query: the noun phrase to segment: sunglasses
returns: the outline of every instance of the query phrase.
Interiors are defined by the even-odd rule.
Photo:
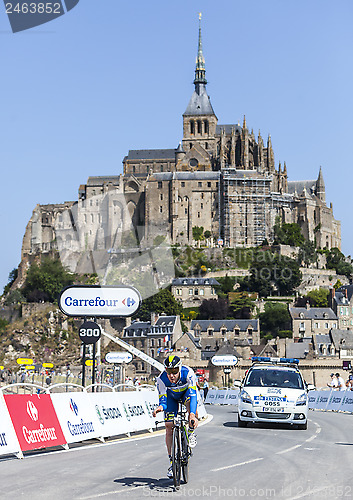
[[[179,368],[166,368],[167,375],[168,374],[178,374],[179,372]]]

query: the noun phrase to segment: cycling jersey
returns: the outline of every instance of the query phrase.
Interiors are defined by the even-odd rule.
[[[165,370],[157,379],[157,387],[159,394],[159,403],[163,408],[166,415],[166,420],[171,420],[173,416],[177,413],[178,403],[177,403],[180,399],[184,402],[190,400],[190,412],[195,414],[197,407],[196,376],[194,372],[190,367],[182,366],[181,368],[179,380],[175,383],[170,382],[170,381]]]

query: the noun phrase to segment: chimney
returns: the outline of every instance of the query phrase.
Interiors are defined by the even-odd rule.
[[[151,326],[154,326],[156,323],[158,318],[158,314],[155,312],[151,312]]]
[[[330,287],[329,291],[328,302],[328,306],[333,310],[334,299],[335,295],[335,289],[332,287]]]
[[[306,309],[309,310],[310,308],[310,304],[308,300],[306,304]]]

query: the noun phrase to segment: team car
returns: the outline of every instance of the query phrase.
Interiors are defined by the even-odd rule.
[[[246,374],[242,382],[237,384],[240,388],[238,399],[238,427],[246,427],[249,422],[267,422],[295,424],[298,428],[303,430],[307,429],[308,405],[308,391],[315,387],[306,384],[298,368],[299,359],[290,358],[276,358],[252,357],[253,364]]]

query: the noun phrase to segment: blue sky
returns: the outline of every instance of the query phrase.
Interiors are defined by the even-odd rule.
[[[198,33],[198,12],[202,10],[203,40],[209,96],[220,123],[238,123],[245,114],[248,126],[265,138],[271,134],[276,163],[286,161],[290,180],[316,179],[321,164],[326,185],[326,200],[333,203],[335,217],[342,221],[342,250],[353,255],[353,241],[351,215],[348,202],[352,197],[352,104],[353,4],[351,0],[339,0],[335,3],[324,0],[249,0],[242,2],[235,0],[181,0],[177,2],[100,0],[82,0],[71,12],[41,27],[15,34],[11,32],[4,7],[0,5],[0,62],[1,66],[0,161],[2,176],[0,211],[2,242],[0,249],[0,288],[6,284],[9,272],[19,264],[22,240],[26,225],[36,204],[58,203],[77,199],[78,187],[91,175],[116,175],[122,172],[122,160],[130,148],[175,148],[182,137],[182,117],[192,92]]]

